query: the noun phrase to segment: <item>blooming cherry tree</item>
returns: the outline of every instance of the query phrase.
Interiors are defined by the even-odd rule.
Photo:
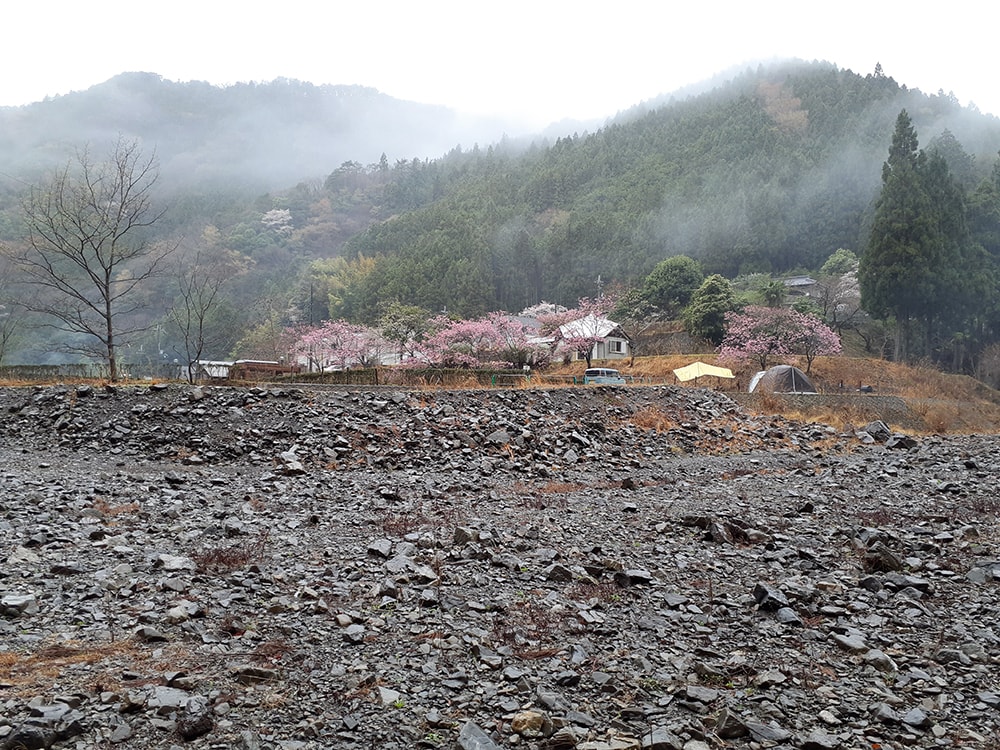
[[[378,364],[381,355],[386,346],[384,339],[373,329],[339,320],[327,320],[316,326],[305,326],[295,329],[295,342],[293,348],[293,353],[308,362],[310,369],[325,370],[331,369],[336,370],[347,369],[353,366],[368,367]]]
[[[740,312],[731,312],[726,315],[726,327],[725,336],[719,351],[720,358],[724,360],[756,360],[761,370],[766,369],[769,359],[786,355],[801,355],[807,359],[807,374],[815,357],[837,355],[841,350],[840,338],[816,316],[786,308],[775,308],[751,305]]]
[[[810,373],[812,363],[817,356],[833,356],[841,353],[842,347],[840,336],[817,317],[809,314],[796,313],[800,323],[799,328],[794,344],[797,353],[805,358],[807,364],[806,373]]]
[[[538,349],[529,343],[525,327],[518,321],[502,312],[495,312],[474,320],[460,320],[454,321],[439,317],[431,321],[431,334],[419,345],[415,359],[431,366],[458,368],[496,367],[508,367],[537,361]]]

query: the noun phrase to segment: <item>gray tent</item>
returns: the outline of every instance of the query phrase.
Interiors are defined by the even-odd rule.
[[[749,392],[776,393],[817,393],[816,388],[805,374],[796,367],[787,365],[779,365],[757,373],[752,379],[749,386]]]

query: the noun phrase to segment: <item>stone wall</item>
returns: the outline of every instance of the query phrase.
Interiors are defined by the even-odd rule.
[[[767,411],[767,403],[776,400],[792,409],[805,415],[835,412],[845,414],[845,419],[862,422],[880,419],[893,427],[903,429],[924,429],[925,426],[920,416],[912,411],[902,397],[877,394],[784,394],[728,393],[734,400],[753,410]]]

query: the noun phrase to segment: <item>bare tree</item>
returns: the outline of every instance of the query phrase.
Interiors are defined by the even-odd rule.
[[[106,364],[111,382],[119,380],[118,348],[123,339],[141,329],[129,318],[142,307],[142,296],[135,293],[157,273],[169,249],[150,243],[147,231],[163,214],[152,209],[152,190],[158,176],[155,156],[144,157],[136,141],[118,138],[107,161],[94,162],[86,148],[45,183],[30,188],[21,205],[27,233],[26,243],[15,256],[28,282],[37,288],[25,306],[54,320],[53,327],[77,336],[75,341],[67,344],[67,349],[103,360]]]
[[[0,303],[0,364],[2,364],[12,345],[16,342],[20,329],[22,321],[14,309],[6,304]]]
[[[194,364],[201,359],[206,348],[214,344],[210,319],[218,304],[220,291],[229,280],[245,268],[234,253],[220,250],[210,255],[198,252],[191,264],[181,264],[177,269],[178,300],[169,313],[171,321],[179,332],[184,345],[188,378],[192,384],[196,376]]]
[[[16,298],[11,295],[11,279],[13,275],[10,261],[6,258],[0,256],[0,365],[17,342],[23,322],[20,314],[23,310]]]

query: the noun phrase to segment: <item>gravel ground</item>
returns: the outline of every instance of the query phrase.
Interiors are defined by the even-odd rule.
[[[1000,560],[997,529],[1000,453],[994,436],[906,437],[876,424],[847,430],[748,414],[721,393],[671,387],[485,391],[370,391],[170,386],[106,389],[66,386],[0,389],[0,713],[0,748],[451,748],[624,749],[1000,747]]]

